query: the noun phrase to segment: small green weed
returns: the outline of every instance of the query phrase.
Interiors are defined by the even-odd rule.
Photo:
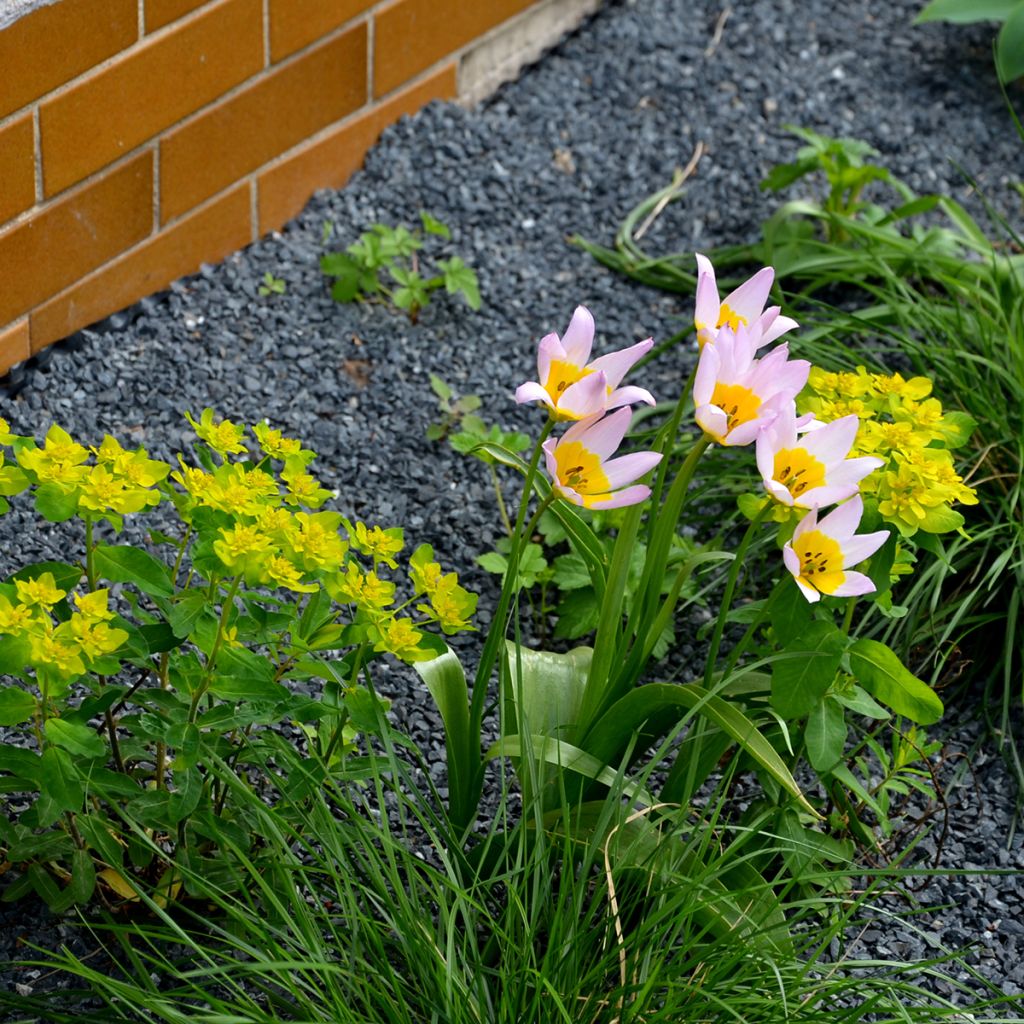
[[[258,294],[262,297],[267,297],[271,295],[282,295],[286,293],[287,286],[283,279],[275,277],[272,272],[266,271],[263,277],[263,282],[258,289]]]
[[[427,274],[419,256],[429,236],[450,241],[451,233],[447,226],[426,211],[420,211],[422,227],[411,230],[404,225],[393,227],[377,223],[343,251],[325,254],[320,260],[321,272],[335,280],[330,291],[337,302],[384,301],[405,312],[414,324],[434,293],[442,287],[450,295],[461,294],[471,309],[478,310],[481,302],[476,273],[457,256],[433,260],[437,273]],[[325,223],[324,234],[325,243],[331,232]],[[384,272],[392,283],[385,283]]]

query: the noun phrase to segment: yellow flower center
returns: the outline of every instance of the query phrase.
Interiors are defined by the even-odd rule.
[[[735,332],[741,324],[748,327],[748,319],[732,310],[727,304],[723,303],[720,308],[720,312],[717,327],[727,326],[731,330]]]
[[[727,432],[730,432],[740,425],[755,419],[762,404],[761,398],[748,387],[737,384],[716,383],[710,403],[723,410],[727,418]]]
[[[790,449],[782,449],[775,455],[773,477],[776,481],[789,490],[794,499],[799,498],[805,491],[824,485],[826,477],[824,464],[805,450],[799,447]]]
[[[552,360],[544,387],[554,404],[557,404],[563,392],[569,387],[590,374],[592,371],[582,368],[571,362],[558,360]]]
[[[555,452],[558,480],[564,486],[572,489],[582,496],[586,504],[589,496],[605,495],[610,489],[609,482],[602,468],[599,456],[585,448],[580,441],[558,445]]]
[[[793,549],[801,562],[800,577],[804,582],[825,594],[832,594],[844,580],[842,549],[838,542],[819,530],[810,530],[793,540]]]

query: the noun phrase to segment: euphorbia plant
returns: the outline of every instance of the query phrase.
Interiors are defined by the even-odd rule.
[[[40,515],[51,522],[68,521],[83,542],[80,559],[25,566],[0,586],[0,723],[14,733],[0,748],[2,789],[30,798],[12,820],[0,816],[0,846],[16,871],[7,899],[32,887],[55,908],[89,899],[99,879],[107,896],[133,899],[139,879],[158,882],[167,895],[178,890],[179,861],[200,872],[217,871],[223,837],[259,847],[211,766],[258,764],[263,752],[259,730],[284,722],[294,723],[317,762],[343,778],[356,734],[377,728],[383,703],[365,683],[367,665],[385,652],[408,662],[433,657],[441,641],[422,630],[432,623],[448,635],[469,628],[476,601],[423,545],[410,556],[402,594],[391,577],[405,544],[402,529],[371,527],[322,508],[331,495],[309,471],[315,453],[262,422],[247,430],[205,409],[196,421],[195,463],[181,455],[174,467],[108,438],[90,450],[54,424],[41,445],[0,425],[0,443],[13,452],[14,462],[0,463],[0,494],[30,494]],[[127,520],[160,505],[173,507],[180,522],[172,535],[164,516],[151,538],[168,556],[117,540]],[[294,780],[291,797],[301,802],[306,775]],[[140,827],[150,841],[134,841]]]

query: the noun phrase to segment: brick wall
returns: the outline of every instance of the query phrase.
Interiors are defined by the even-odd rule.
[[[215,262],[295,216],[316,188],[342,186],[386,125],[435,99],[479,94],[479,82],[461,82],[468,57],[495,67],[505,32],[521,50],[524,33],[549,43],[599,0],[56,0],[0,29],[0,374],[37,351],[196,270],[201,262]]]

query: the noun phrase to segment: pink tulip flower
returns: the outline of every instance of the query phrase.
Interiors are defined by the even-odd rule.
[[[796,416],[795,410],[791,405],[783,409],[772,423],[758,434],[756,441],[756,459],[765,489],[772,498],[784,505],[806,508],[821,508],[844,501],[857,493],[860,481],[871,472],[885,463],[874,457],[847,458],[856,436],[859,421],[857,415],[850,415],[826,424],[802,423]],[[797,433],[801,426],[805,432]]]
[[[538,400],[545,404],[557,420],[581,420],[608,410],[638,402],[654,405],[655,401],[649,391],[631,386],[620,388],[619,384],[630,368],[653,347],[653,339],[647,339],[628,348],[612,352],[588,363],[593,343],[595,327],[593,317],[585,307],[578,306],[562,339],[553,333],[542,338],[538,350],[538,382],[526,382],[517,389],[514,397],[519,404]]]
[[[739,326],[750,327],[756,323],[761,331],[759,347],[768,344],[799,325],[794,319],[780,315],[780,306],[764,308],[774,279],[774,270],[770,267],[763,268],[729,294],[724,300],[720,300],[713,265],[704,255],[696,254],[698,277],[695,300],[695,323],[700,347],[715,341],[720,328],[726,327],[735,332]]]
[[[835,509],[819,521],[815,507],[798,523],[791,540],[783,547],[783,558],[787,569],[792,574],[804,597],[811,603],[819,601],[821,595],[840,596],[854,596],[873,592],[876,588],[868,576],[848,569],[871,556],[890,536],[887,530],[854,536],[864,511],[862,499],[857,495]]]
[[[576,423],[559,439],[551,438],[544,443],[547,470],[557,491],[572,503],[592,509],[608,509],[634,504],[644,500],[650,495],[650,487],[632,483],[659,464],[662,457],[659,453],[648,451],[611,458],[621,443],[633,415],[628,408],[621,408],[603,417],[595,416]]]
[[[700,354],[693,390],[696,422],[718,443],[728,446],[745,445],[754,441],[760,430],[772,422],[780,412],[791,406],[795,396],[805,386],[811,365],[807,360],[789,360],[787,344],[782,344],[762,359],[755,359],[754,354],[762,343],[759,325],[753,327],[721,328],[714,344],[705,345]]]

